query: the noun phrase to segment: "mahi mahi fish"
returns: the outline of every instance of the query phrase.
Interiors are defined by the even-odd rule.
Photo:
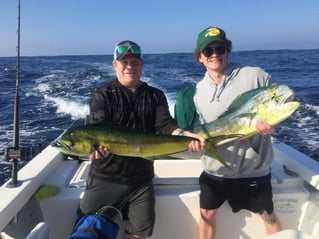
[[[193,131],[199,134],[206,139],[208,139],[223,135],[225,139],[218,142],[214,145],[217,146],[223,144],[228,141],[233,139],[227,137],[227,135],[240,135],[240,138],[247,138],[257,133],[256,128],[256,124],[258,120],[263,120],[273,126],[277,125],[286,119],[300,106],[300,102],[292,101],[294,97],[294,93],[292,89],[285,85],[273,85],[271,86],[261,87],[246,92],[237,97],[223,114],[217,119],[211,122],[193,127]]]
[[[249,137],[257,133],[255,127],[257,120],[261,119],[266,121],[273,126],[281,122],[286,119],[299,107],[300,103],[291,101],[294,95],[292,90],[288,86],[282,85],[273,85],[275,86],[263,87],[245,92],[236,99],[225,113],[221,117],[214,121],[194,127],[194,132],[199,134],[206,139],[206,149],[219,160],[222,164],[226,166],[225,162],[217,153],[216,147],[232,140]],[[80,126],[68,130],[51,144],[56,147],[62,152],[68,155],[83,156],[87,156],[100,145],[106,147],[111,153],[124,156],[141,157],[150,160],[163,156],[173,154],[187,150],[189,143],[193,138],[183,136],[165,135],[135,131],[112,123],[99,123]]]
[[[56,147],[62,152],[69,155],[82,156],[88,156],[92,150],[97,149],[100,145],[105,147],[113,154],[125,156],[140,157],[151,160],[155,158],[188,150],[188,144],[193,138],[184,136],[168,135],[143,132],[130,129],[126,127],[123,127],[111,122],[104,122],[100,123],[90,124],[81,126],[68,130],[60,137],[52,143]]]

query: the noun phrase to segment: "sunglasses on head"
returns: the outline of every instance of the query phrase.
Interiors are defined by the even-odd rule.
[[[206,48],[202,50],[202,54],[203,53],[205,57],[209,57],[213,55],[214,54],[218,55],[222,55],[225,54],[226,50],[226,47],[224,46],[219,46],[215,47],[206,47]]]
[[[141,50],[139,46],[133,46],[135,45],[131,46],[121,45],[120,47],[119,45],[116,49],[116,50],[119,54],[132,53],[137,54],[141,54]]]

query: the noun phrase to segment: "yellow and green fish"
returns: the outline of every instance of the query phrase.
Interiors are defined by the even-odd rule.
[[[212,122],[194,127],[193,131],[199,134],[206,139],[206,149],[219,160],[222,164],[226,165],[223,159],[219,157],[216,148],[226,142],[237,139],[249,137],[257,133],[255,128],[256,122],[260,119],[264,120],[274,126],[286,119],[299,107],[300,103],[292,101],[294,94],[292,90],[286,85],[273,85],[273,86],[258,88],[244,93],[233,102],[227,111],[219,118]],[[100,145],[106,147],[113,154],[125,156],[141,157],[150,160],[163,156],[173,154],[187,150],[189,142],[192,138],[183,136],[163,135],[136,131],[110,123],[93,124],[85,125],[68,130],[52,144],[65,154],[79,156],[87,156]]]
[[[226,112],[225,112],[216,120],[205,124],[199,125],[194,127],[193,131],[199,134],[206,139],[213,138],[217,136],[224,135],[226,139],[228,135],[240,135],[245,138],[253,135],[257,133],[256,128],[256,124],[258,120],[264,120],[270,125],[274,126],[280,123],[286,119],[300,106],[300,102],[293,101],[294,93],[291,88],[285,85],[273,85],[271,86],[257,88],[246,92],[237,97],[232,103]],[[226,141],[222,141],[216,144],[219,145],[223,144]]]

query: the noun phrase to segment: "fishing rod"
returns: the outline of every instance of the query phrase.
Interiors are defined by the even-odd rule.
[[[19,110],[20,99],[19,95],[20,75],[20,0],[18,0],[18,17],[17,38],[18,36],[17,45],[17,52],[16,73],[16,81],[15,96],[14,109],[13,138],[13,146],[12,148],[8,148],[7,152],[7,156],[11,159],[12,159],[12,174],[10,183],[7,185],[10,187],[15,187],[19,185],[18,178],[18,161],[21,157],[21,150],[19,146],[19,116],[20,108]]]

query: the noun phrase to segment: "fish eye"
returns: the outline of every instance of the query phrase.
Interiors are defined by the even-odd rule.
[[[273,100],[277,102],[278,102],[278,98],[276,94],[274,94],[271,96],[271,100]]]

